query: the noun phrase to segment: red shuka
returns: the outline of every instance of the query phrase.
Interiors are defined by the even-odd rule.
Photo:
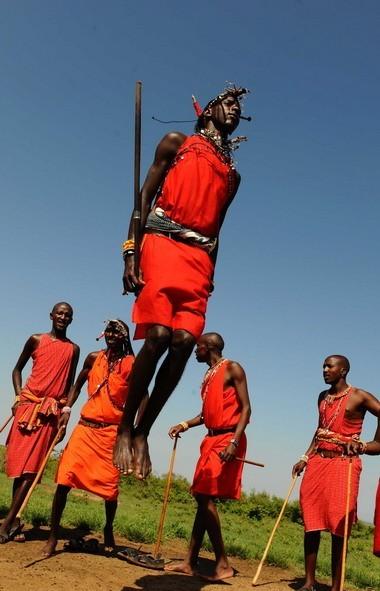
[[[375,529],[374,532],[374,539],[373,552],[376,556],[380,557],[380,479],[377,490],[376,501],[376,506],[374,520]]]
[[[348,471],[350,459],[346,456],[340,456],[329,458],[316,454],[311,456],[306,467],[300,490],[300,502],[306,532],[326,530],[338,536],[344,536],[344,527],[347,493]],[[325,427],[327,422],[331,431],[347,437],[360,434],[362,426],[362,420],[349,421],[345,416],[345,412],[349,395],[348,393],[343,401],[339,398],[330,403],[323,400],[319,406],[320,418],[320,427]],[[352,460],[352,472],[349,514],[349,536],[352,525],[357,519],[357,501],[361,469],[361,459],[355,456]],[[319,449],[337,450],[341,451],[342,447],[334,443],[321,441],[317,444]],[[336,418],[332,420],[336,413]]]
[[[59,405],[60,399],[64,396],[74,352],[73,343],[69,340],[61,340],[52,338],[50,334],[42,334],[38,346],[32,354],[33,363],[31,375],[27,380],[20,396],[20,403],[17,408],[12,426],[6,442],[7,449],[6,456],[6,472],[9,477],[15,478],[27,473],[36,474],[57,432],[57,420],[60,412]]]
[[[220,459],[219,454],[230,442],[237,424],[240,418],[241,408],[240,400],[234,387],[224,388],[225,373],[229,360],[224,360],[207,382],[203,384],[201,395],[203,400],[203,414],[205,426],[209,429],[223,429],[231,427],[229,432],[219,435],[212,436],[206,435],[202,442],[200,449],[201,454],[196,467],[191,490],[193,494],[198,493],[215,497],[235,499],[240,498],[243,463],[238,461],[224,462]],[[237,457],[245,458],[246,450],[246,437],[243,433],[236,453]]]
[[[105,352],[101,351],[95,360],[88,377],[88,390],[89,398],[81,410],[81,418],[100,423],[108,423],[106,427],[96,428],[81,424],[76,426],[69,440],[61,457],[56,476],[56,483],[70,487],[89,491],[107,500],[116,500],[118,495],[118,486],[120,474],[113,464],[113,449],[117,434],[117,427],[121,420],[123,407],[128,395],[129,383],[129,377],[135,357],[130,355],[123,358],[118,362],[108,377],[108,381],[97,391],[98,385],[104,381],[108,374],[108,362]]]
[[[145,337],[147,327],[154,324],[166,326],[172,330],[181,329],[188,331],[197,339],[202,335],[205,322],[205,316],[213,271],[213,263],[209,255],[197,246],[175,241],[166,236],[147,234],[144,238],[141,256],[141,268],[145,285],[136,300],[133,311],[133,322],[137,325],[135,335],[136,340]],[[155,205],[163,209],[168,217],[185,227],[196,231],[210,238],[217,237],[219,233],[222,213],[236,187],[236,174],[229,163],[218,151],[212,142],[196,134],[187,138],[179,150],[172,166],[170,167]]]

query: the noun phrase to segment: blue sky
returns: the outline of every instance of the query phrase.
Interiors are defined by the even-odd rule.
[[[82,358],[97,347],[95,340],[105,318],[118,316],[130,321],[131,296],[122,298],[120,245],[127,232],[133,192],[133,97],[135,80],[143,80],[143,119],[142,172],[146,171],[159,138],[174,127],[190,133],[191,123],[165,127],[152,120],[152,114],[163,119],[192,119],[191,94],[195,93],[203,105],[230,81],[252,88],[244,112],[254,116],[254,123],[242,123],[239,132],[250,136],[235,155],[243,181],[222,231],[215,290],[209,304],[207,329],[221,332],[227,343],[225,354],[245,366],[254,407],[253,421],[248,430],[250,458],[266,463],[265,470],[246,469],[245,488],[285,495],[292,465],[307,446],[317,421],[316,400],[324,385],[321,376],[322,360],[330,353],[346,354],[352,362],[350,382],[376,394],[379,390],[378,366],[379,350],[378,264],[380,95],[379,37],[380,3],[370,0],[302,1],[282,0],[227,2],[223,0],[197,4],[83,0],[22,0],[0,3],[1,134],[0,153],[2,208],[0,235],[2,271],[0,385],[3,398],[1,418],[6,418],[12,398],[11,370],[28,335],[50,330],[49,311],[56,300],[69,300],[76,311],[69,335],[81,346]],[[199,386],[204,369],[192,359],[178,388],[150,434],[155,471],[166,472],[172,442],[165,436],[170,425],[198,414]],[[365,458],[360,497],[360,517],[371,520],[379,463],[377,458]],[[186,434],[179,445],[176,471],[190,478],[203,432],[201,428]],[[377,422],[369,416],[363,436],[372,438]]]

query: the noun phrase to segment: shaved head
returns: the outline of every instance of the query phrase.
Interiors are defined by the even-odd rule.
[[[334,354],[335,355],[331,355],[326,358],[326,361],[332,359],[336,360],[341,367],[346,370],[347,374],[350,370],[350,363],[347,357],[346,357],[342,355]]]
[[[72,315],[73,313],[73,309],[71,305],[69,303],[65,302],[58,302],[53,306],[52,313],[54,313],[58,308],[58,307],[62,306],[66,306],[71,312]]]
[[[221,335],[217,333],[211,332],[210,333],[206,333],[201,336],[201,339],[205,342],[206,342],[209,347],[209,348],[213,348],[217,349],[220,353],[223,351],[224,347],[224,341]]]

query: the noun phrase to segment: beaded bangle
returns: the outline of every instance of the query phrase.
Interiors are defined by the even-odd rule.
[[[230,442],[236,449],[239,445],[239,441],[236,439],[234,438],[230,440]]]
[[[15,403],[19,402],[20,400],[20,395],[16,395],[15,398]]]
[[[61,412],[64,413],[70,414],[71,412],[71,407],[67,406],[65,406],[63,407]]]
[[[307,463],[309,459],[309,456],[305,454],[302,454],[299,459],[299,461],[303,461],[303,462]]]
[[[187,431],[189,428],[189,424],[185,421],[183,421],[178,424],[181,425],[183,429],[183,431]]]
[[[361,441],[360,440],[361,448],[359,453],[362,454],[364,454],[365,453],[368,446],[367,442]]]

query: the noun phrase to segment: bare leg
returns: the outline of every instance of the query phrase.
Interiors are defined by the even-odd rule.
[[[214,573],[209,577],[202,577],[210,581],[216,581],[225,579],[233,576],[234,572],[232,568],[229,564],[224,545],[219,517],[216,506],[212,498],[204,495],[197,495],[198,506],[202,514],[206,528],[208,534],[215,554],[216,563]]]
[[[195,341],[194,337],[189,333],[183,330],[174,330],[168,353],[161,366],[157,374],[154,387],[141,420],[133,441],[133,445],[135,454],[135,476],[140,479],[145,479],[151,471],[151,465],[147,440],[151,428],[157,417],[165,404],[177,385],[182,375],[188,360],[194,347]]]
[[[168,328],[159,325],[151,327],[148,331],[145,342],[135,360],[131,374],[129,392],[118,434],[114,448],[113,459],[115,466],[124,474],[132,474],[134,467],[132,440],[132,436],[134,420],[139,407],[143,398],[146,394],[150,383],[155,373],[158,361],[170,344],[171,332]]]
[[[20,521],[16,516],[26,496],[36,474],[27,474],[14,480],[13,487],[12,503],[7,515],[3,521],[0,530],[0,536],[5,542],[10,530],[19,525]]]
[[[55,493],[52,506],[51,523],[51,528],[48,540],[46,544],[43,549],[43,556],[50,556],[54,554],[58,539],[59,527],[63,511],[66,505],[67,500],[67,496],[71,489],[70,487],[62,485],[58,485]]]
[[[198,507],[194,522],[189,548],[185,559],[181,562],[176,562],[165,567],[165,570],[172,572],[178,572],[190,575],[196,575],[196,567],[199,553],[206,529],[204,522],[203,510]]]
[[[319,549],[320,539],[320,531],[313,531],[311,532],[306,532],[304,536],[304,548],[305,570],[305,580],[304,587],[311,587],[316,584],[315,577],[317,557]]]
[[[331,556],[332,578],[332,584],[331,591],[339,591],[341,578],[342,561],[343,553],[343,542],[344,538],[336,535],[332,534],[332,551]]]
[[[113,501],[105,501],[106,524],[103,531],[104,535],[104,551],[109,554],[113,552],[115,548],[115,543],[113,531],[113,524],[117,508],[117,500]]]

